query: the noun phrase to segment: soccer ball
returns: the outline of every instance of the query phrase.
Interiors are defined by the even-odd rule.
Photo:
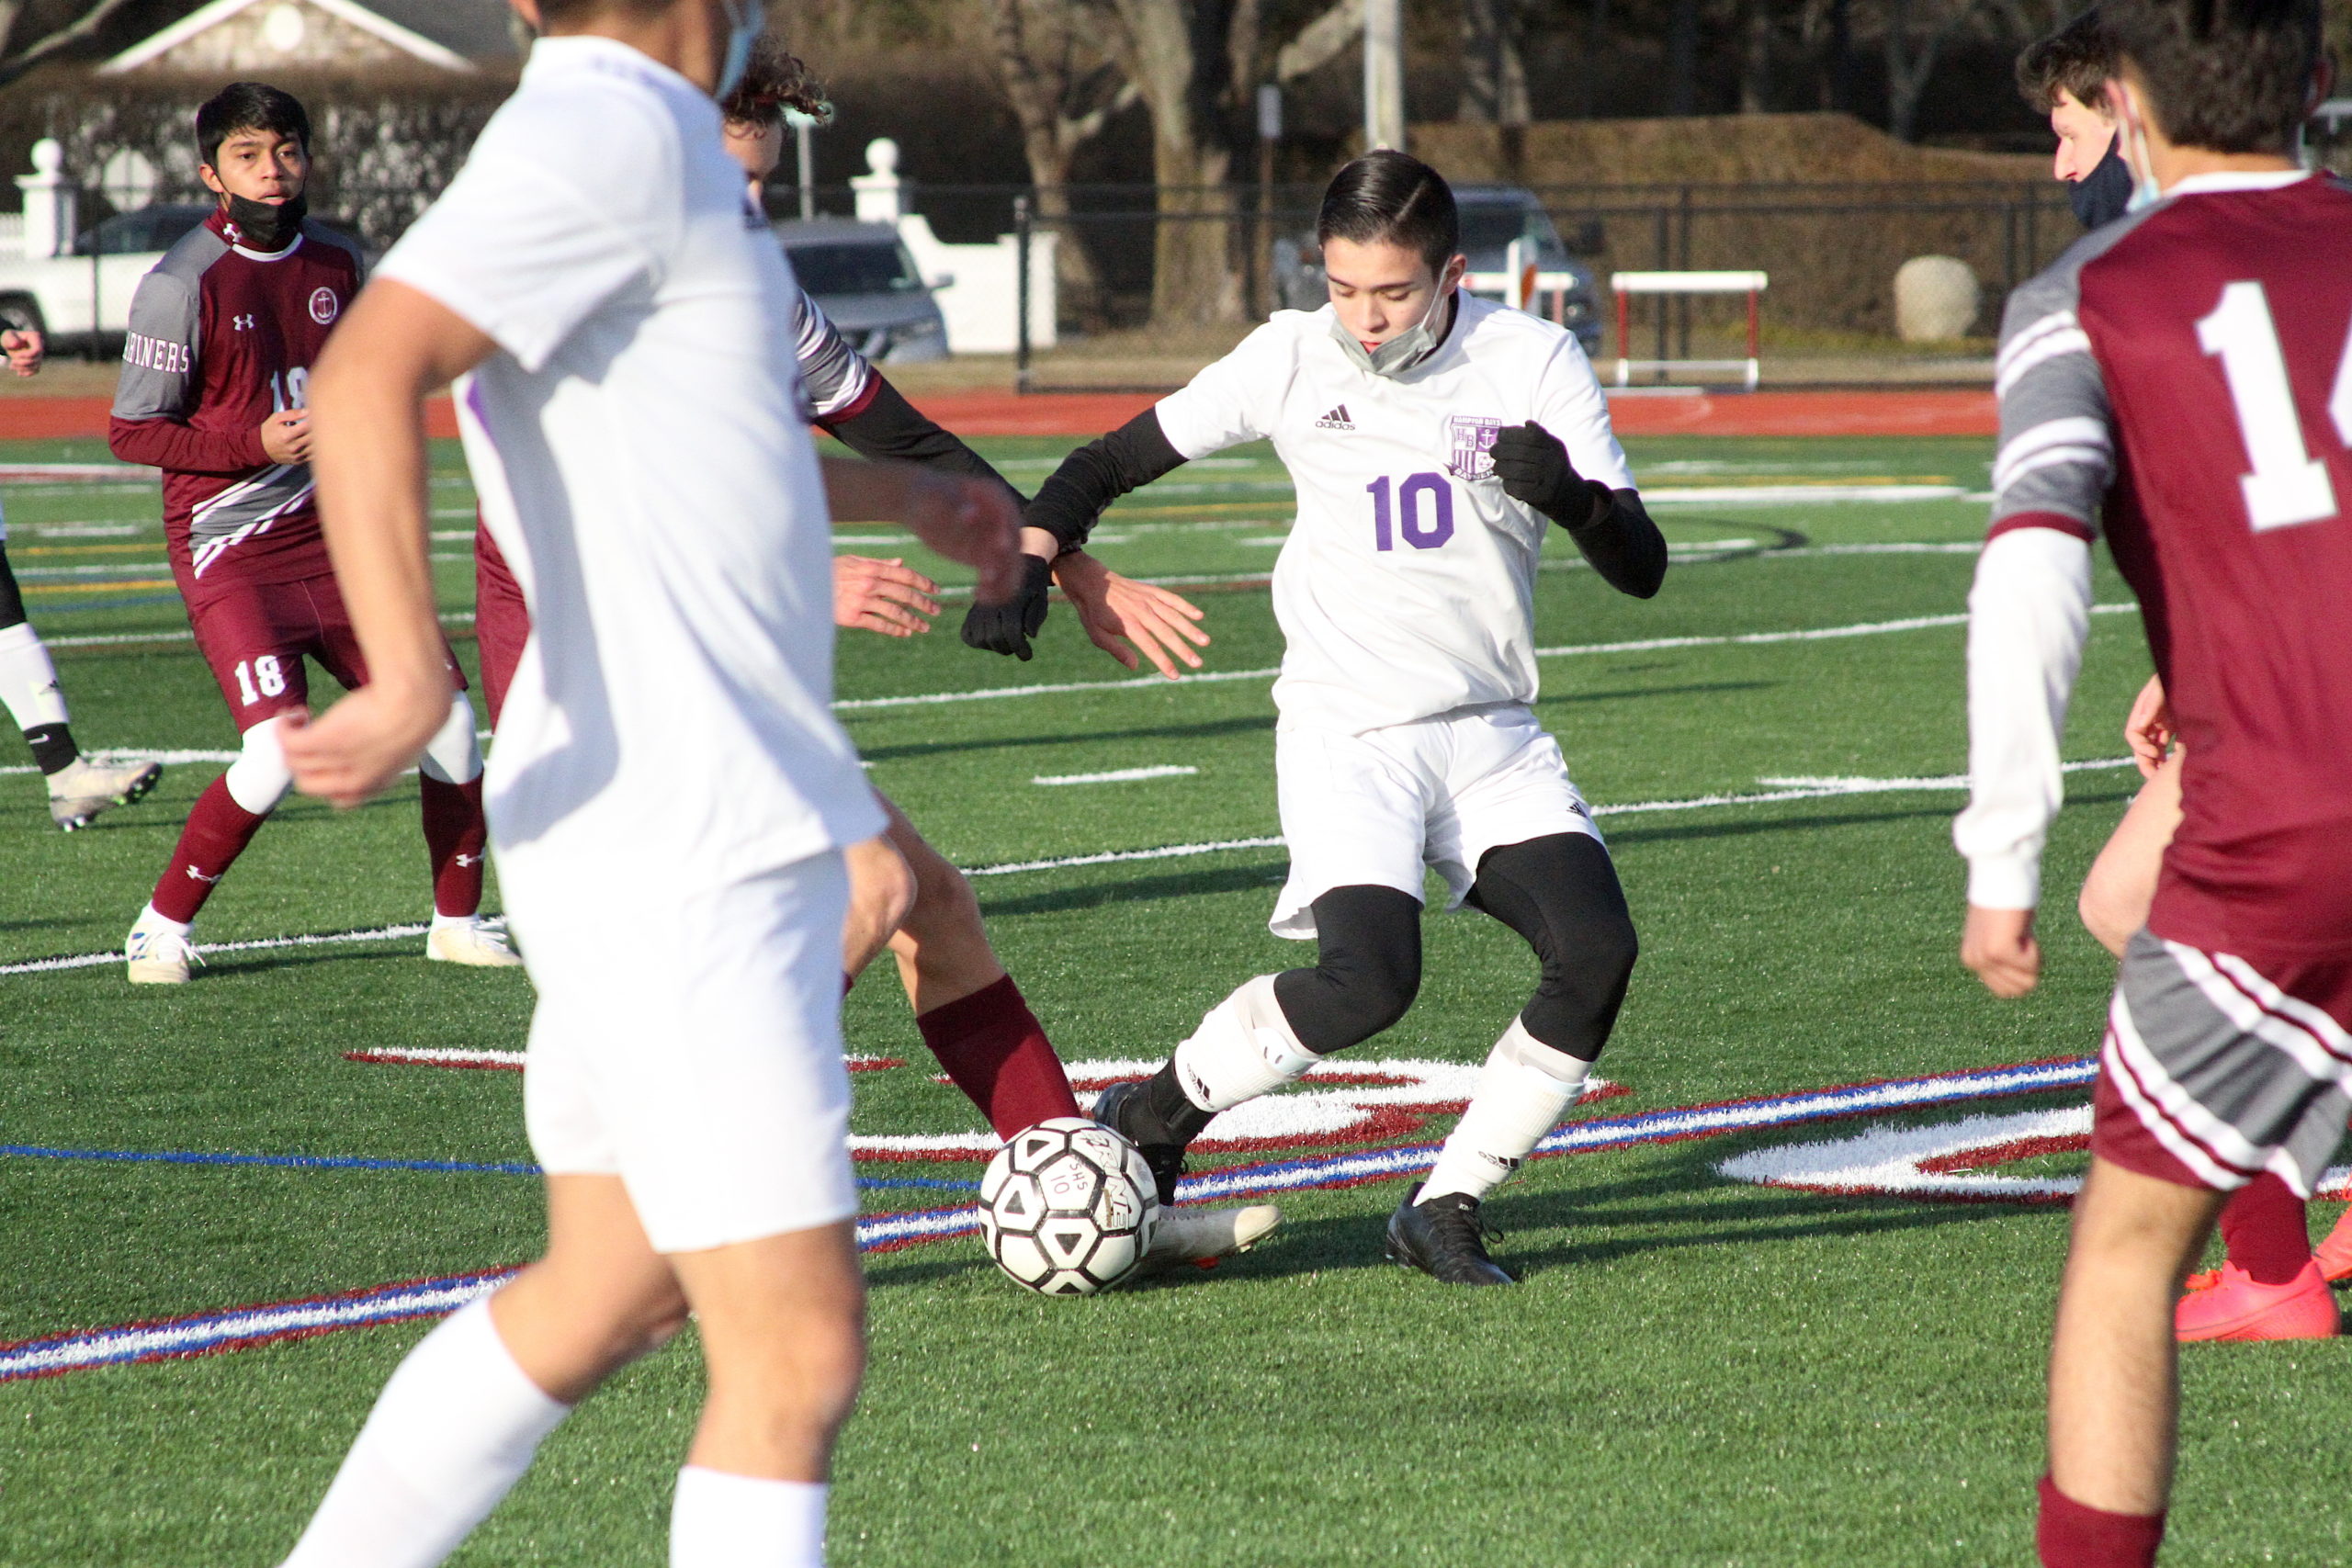
[[[1139,1151],[1116,1132],[1084,1118],[1056,1117],[1023,1131],[995,1155],[981,1179],[979,1213],[985,1246],[1003,1272],[1027,1289],[1052,1295],[1090,1295],[1116,1285],[1131,1274],[1145,1257],[1159,1212],[1155,1181]]]

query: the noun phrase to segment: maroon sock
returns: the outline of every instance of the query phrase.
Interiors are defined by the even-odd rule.
[[[2278,1176],[2266,1171],[2235,1192],[2222,1210],[2219,1222],[2229,1259],[2258,1283],[2274,1286],[2288,1283],[2300,1274],[2312,1259],[2305,1205]]]
[[[172,861],[157,885],[152,901],[157,913],[184,923],[191,923],[217,884],[245,848],[266,818],[245,811],[230,794],[224,775],[212,782],[199,796],[182,830]]]
[[[1062,1065],[1012,978],[1008,976],[972,995],[919,1016],[916,1021],[928,1047],[953,1080],[982,1111],[998,1135],[1005,1139],[1048,1118],[1081,1115]]]
[[[483,887],[486,834],[481,775],[466,784],[448,784],[421,773],[420,789],[423,825],[433,878],[435,912],[452,918],[474,915],[480,910]]]
[[[2042,1568],[2154,1568],[2165,1531],[2165,1513],[2145,1516],[2113,1513],[2089,1506],[2064,1495],[2046,1474],[2039,1482],[2040,1508],[2035,1539]]]

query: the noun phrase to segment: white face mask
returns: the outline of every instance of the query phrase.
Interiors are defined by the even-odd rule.
[[[2117,149],[2133,176],[2133,190],[2124,210],[2128,213],[2140,211],[2158,202],[2164,194],[2156,179],[2136,96],[2126,85],[2115,95],[2118,111]]]
[[[1370,350],[1335,316],[1332,325],[1333,335],[1354,362],[1373,374],[1395,379],[1413,368],[1435,353],[1442,341],[1442,331],[1432,323],[1444,323],[1452,290],[1440,292],[1418,323]]]
[[[748,67],[752,48],[765,28],[765,17],[759,0],[721,0],[730,26],[727,51],[713,97],[723,101],[741,81]]]

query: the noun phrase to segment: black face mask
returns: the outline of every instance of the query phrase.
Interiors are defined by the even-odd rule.
[[[2126,213],[2135,184],[2130,166],[2120,153],[2120,130],[2100,163],[2087,175],[2069,186],[2069,202],[2075,213],[2086,229],[2097,229]]]
[[[249,249],[267,253],[282,250],[295,239],[307,214],[306,197],[300,194],[277,206],[231,194],[227,198],[227,216],[235,231],[233,242]]]

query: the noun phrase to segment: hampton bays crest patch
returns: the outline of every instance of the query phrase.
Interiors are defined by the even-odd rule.
[[[1498,417],[1472,415],[1452,415],[1448,421],[1450,454],[1449,471],[1456,478],[1472,481],[1489,479],[1494,477],[1492,450],[1503,422]]]

